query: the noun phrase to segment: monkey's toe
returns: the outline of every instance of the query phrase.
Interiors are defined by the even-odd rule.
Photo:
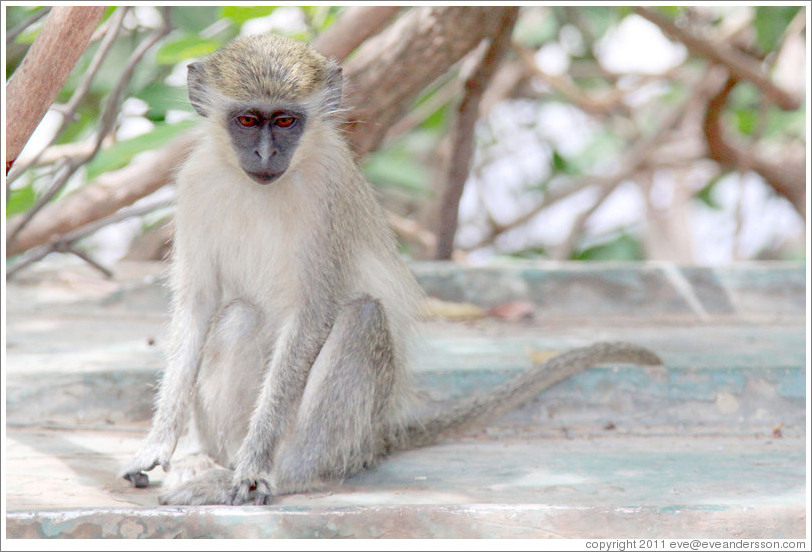
[[[249,502],[252,490],[255,488],[255,484],[249,479],[243,479],[238,485],[234,485],[228,492],[228,500],[227,504],[237,506],[245,504]]]
[[[269,505],[273,503],[274,495],[272,494],[270,485],[266,480],[261,480],[257,482],[257,486],[255,494],[254,503],[256,505]]]

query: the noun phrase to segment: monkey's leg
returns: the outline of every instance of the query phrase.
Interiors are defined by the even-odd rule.
[[[396,369],[386,315],[380,303],[366,295],[342,307],[326,341],[311,369],[296,416],[276,454],[270,489],[261,484],[256,487],[255,504],[268,504],[274,495],[306,491],[317,486],[324,480],[343,478],[373,463],[383,448],[382,434],[391,401],[396,375]],[[247,499],[235,493],[233,503],[244,503]]]
[[[257,308],[242,300],[234,300],[220,310],[210,331],[204,346],[193,405],[194,419],[201,450],[223,466],[229,467],[246,435],[251,413],[259,392],[257,382],[261,381],[265,362],[265,353],[263,349],[262,316]]]
[[[261,379],[264,360],[261,335],[261,315],[257,309],[242,301],[234,301],[221,309],[217,315],[205,343],[193,404],[195,428],[201,452],[174,463],[164,482],[166,489],[158,499],[163,504],[223,504],[226,500],[226,493],[231,486],[232,471],[223,468],[230,465],[246,433],[251,411],[257,395],[256,382]]]

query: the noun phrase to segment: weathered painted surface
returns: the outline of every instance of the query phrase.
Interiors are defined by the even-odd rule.
[[[604,339],[634,340],[654,348],[666,360],[663,367],[606,366],[579,374],[485,428],[438,446],[398,454],[338,487],[304,495],[282,496],[274,506],[259,508],[156,508],[161,472],[150,474],[155,487],[134,490],[114,475],[136,449],[147,428],[155,386],[163,361],[167,297],[161,273],[146,265],[125,267],[121,281],[106,282],[81,269],[50,277],[36,271],[8,286],[6,494],[8,537],[390,537],[595,537],[705,537],[802,538],[805,524],[806,396],[805,267],[770,262],[717,269],[665,265],[547,264],[523,263],[477,269],[430,263],[413,267],[428,292],[448,300],[472,301],[486,309],[510,300],[533,300],[536,319],[524,324],[488,319],[457,323],[430,320],[415,362],[420,383],[433,406],[490,387],[531,364],[530,354],[543,355]]]
[[[127,508],[12,514],[8,522],[14,538],[63,538],[67,535],[76,538],[351,538],[377,539],[434,538],[605,538],[761,538],[767,533],[773,538],[803,538],[804,515],[797,509],[778,506],[769,506],[756,510],[745,505],[728,508],[693,508],[675,507],[670,512],[644,507],[623,508],[572,508],[544,505],[450,505],[373,506],[318,508],[243,507],[238,509],[219,507],[134,509]]]
[[[38,437],[39,446],[60,450],[62,469],[51,458],[39,458],[39,472],[55,481],[30,482],[30,488],[58,487],[60,468],[66,478],[79,479],[87,488],[84,507],[80,495],[72,498],[39,496],[34,503],[53,505],[45,508],[30,507],[8,514],[9,537],[194,537],[353,537],[374,538],[431,537],[454,538],[483,537],[565,537],[570,538],[653,537],[797,537],[803,534],[805,517],[803,480],[805,467],[802,439],[708,437],[675,439],[662,437],[606,437],[590,439],[540,438],[470,438],[394,455],[372,469],[324,491],[278,498],[277,504],[266,508],[152,508],[158,489],[136,490],[109,478],[109,471],[137,445],[136,439],[114,433],[71,436],[72,444],[47,441],[60,439],[52,432]],[[21,450],[27,437],[11,430],[11,461]],[[90,449],[103,446],[102,436],[117,444],[115,452],[93,454]],[[9,489],[10,497],[25,492],[16,483]],[[26,445],[38,446],[33,438]]]

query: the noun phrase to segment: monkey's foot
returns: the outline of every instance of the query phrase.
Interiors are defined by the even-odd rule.
[[[204,472],[190,479],[185,480],[161,493],[158,498],[159,503],[163,505],[208,505],[229,504],[229,491],[232,482],[233,472],[223,468],[215,468]]]
[[[267,479],[259,477],[255,479],[247,478],[241,480],[239,484],[232,486],[228,493],[229,497],[227,504],[231,505],[241,505],[245,504],[264,505],[272,504],[274,496],[271,489],[271,486]]]
[[[197,453],[184,456],[179,460],[173,461],[171,470],[168,473],[163,482],[163,488],[174,488],[203,474],[213,469],[225,469],[208,455],[203,453]]]

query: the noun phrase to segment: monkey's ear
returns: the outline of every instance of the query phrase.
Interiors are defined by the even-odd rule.
[[[202,62],[192,62],[187,67],[187,85],[190,102],[195,111],[203,117],[207,117],[207,113],[205,109],[205,92],[207,88],[206,77],[204,67]]]
[[[340,109],[342,101],[343,85],[343,72],[342,67],[336,64],[331,67],[327,80],[327,87],[328,95],[326,104],[329,110],[336,110]]]

